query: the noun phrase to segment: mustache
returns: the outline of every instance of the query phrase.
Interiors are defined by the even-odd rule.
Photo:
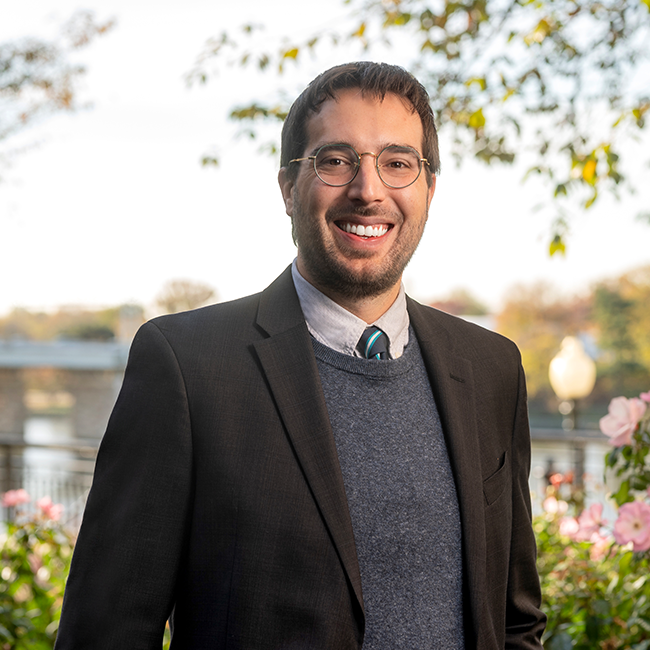
[[[393,212],[380,207],[366,206],[349,206],[345,207],[332,207],[327,210],[326,217],[329,221],[337,221],[344,220],[348,217],[388,217],[388,221],[392,223],[398,223],[402,220]]]

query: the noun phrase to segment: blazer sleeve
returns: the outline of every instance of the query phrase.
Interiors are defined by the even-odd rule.
[[[528,480],[530,469],[530,432],[527,409],[527,401],[524,371],[519,362],[519,387],[512,442],[512,534],[510,554],[506,615],[506,632],[505,645],[506,649],[529,650],[542,650],[541,638],[547,618],[540,609],[541,603],[541,592],[536,563],[536,544],[532,527],[530,493]]]
[[[139,331],[132,345],[123,384],[98,453],[95,473],[74,555],[67,585],[55,650],[91,648],[95,650],[122,648],[160,650],[165,625],[174,604],[174,591],[184,547],[192,496],[192,443],[188,401],[180,366],[170,345],[155,324],[147,323]]]

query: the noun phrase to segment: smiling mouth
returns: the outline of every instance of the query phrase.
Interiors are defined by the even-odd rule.
[[[337,222],[337,227],[347,233],[354,234],[361,237],[372,238],[380,237],[386,234],[389,230],[389,226],[385,224],[370,225],[366,226],[359,224],[355,224],[347,222]]]

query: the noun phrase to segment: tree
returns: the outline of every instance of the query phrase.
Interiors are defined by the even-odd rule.
[[[552,286],[542,283],[529,286],[518,285],[512,288],[506,299],[504,307],[497,317],[497,331],[514,340],[520,348],[528,386],[529,396],[533,399],[554,401],[555,397],[548,378],[549,366],[551,360],[559,350],[563,338],[568,335],[575,335],[592,329],[591,316],[591,300],[590,296],[579,298],[560,298]]]
[[[88,45],[96,36],[106,33],[115,23],[111,20],[101,23],[96,21],[91,12],[78,12],[64,25],[58,38],[50,41],[33,38],[26,38],[12,42],[0,43],[0,144],[39,118],[60,111],[69,111],[77,109],[76,81],[85,71],[84,67],[71,62],[70,56],[73,51]],[[0,151],[0,163],[7,163],[10,153]]]
[[[173,313],[181,311],[194,309],[203,306],[215,297],[216,293],[214,289],[206,284],[189,280],[178,279],[169,281],[158,295],[156,299],[156,304],[166,313]]]
[[[540,175],[548,184],[552,234],[549,254],[564,252],[570,210],[590,208],[604,191],[617,193],[625,181],[620,160],[624,143],[644,130],[650,100],[647,85],[641,81],[641,64],[649,57],[650,0],[446,0],[434,3],[426,0],[346,0],[350,19],[333,28],[303,37],[286,37],[273,51],[261,48],[260,27],[249,24],[209,40],[187,78],[189,83],[204,83],[222,66],[229,65],[283,73],[288,65],[300,63],[306,57],[351,42],[360,45],[364,56],[379,44],[389,44],[411,55],[411,68],[427,86],[441,131],[452,136],[452,155],[458,160],[471,155],[486,163],[524,161],[530,174]],[[280,92],[277,98],[256,100],[232,110],[231,117],[246,125],[248,134],[255,137],[261,122],[283,120],[289,105]],[[217,161],[214,157],[205,157],[204,164]]]
[[[16,308],[6,315],[0,318],[0,339],[45,340],[61,339],[94,340],[111,340],[119,330],[122,306],[96,310],[73,307],[63,307],[54,312],[36,312],[21,308]]]
[[[497,316],[497,330],[515,341],[520,348],[531,400],[554,402],[555,398],[549,383],[548,372],[550,361],[559,350],[562,339],[568,335],[589,334],[595,344],[597,367],[597,383],[587,402],[592,403],[609,400],[615,394],[635,395],[647,388],[650,371],[650,265],[595,285],[588,296],[560,298],[550,285],[515,286],[507,297],[503,309]]]
[[[428,303],[433,307],[454,315],[463,316],[467,315],[472,316],[483,316],[489,313],[488,308],[478,299],[468,291],[464,289],[456,289],[449,294],[446,298]]]
[[[650,366],[650,265],[627,273],[618,278],[600,283],[594,290],[594,319],[599,331],[599,345],[604,354],[600,365],[601,383],[605,382],[610,393],[621,393],[633,395],[646,387]]]

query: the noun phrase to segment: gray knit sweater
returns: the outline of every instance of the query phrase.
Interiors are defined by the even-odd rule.
[[[343,476],[360,566],[366,622],[364,650],[427,649],[460,650],[464,647],[462,589],[461,533],[456,491],[437,410],[415,335],[411,329],[409,344],[400,358],[388,361],[365,360],[338,353],[314,340],[313,344]]]

